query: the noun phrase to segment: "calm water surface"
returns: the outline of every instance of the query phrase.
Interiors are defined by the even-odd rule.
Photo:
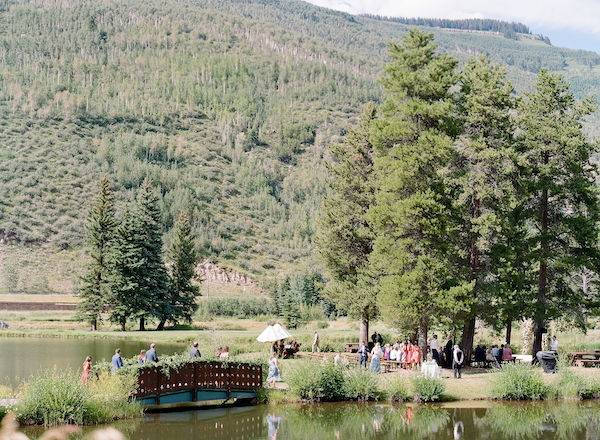
[[[409,405],[373,404],[332,404],[270,407],[264,406],[191,411],[150,415],[141,420],[120,422],[113,425],[124,433],[130,440],[229,439],[235,440],[248,439],[292,439],[296,440],[343,439],[454,439],[473,440],[544,439],[589,440],[600,439],[600,407],[599,403],[503,404],[474,402],[469,405],[489,406],[477,408],[443,407],[434,405],[415,406]],[[39,437],[39,430],[28,433]]]
[[[130,357],[139,353],[141,349],[149,349],[149,343],[129,340],[109,339],[69,339],[47,338],[31,338],[0,338],[0,384],[15,386],[22,380],[45,369],[56,367],[60,369],[69,368],[75,370],[80,370],[87,355],[92,355],[94,363],[104,360],[110,360],[116,348],[120,348],[123,357]],[[159,356],[162,354],[166,355],[186,350],[186,346],[181,344],[165,344],[157,343],[157,349]]]

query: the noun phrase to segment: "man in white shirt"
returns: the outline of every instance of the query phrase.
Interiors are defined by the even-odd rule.
[[[437,338],[437,335],[434,335],[432,340],[430,342],[430,347],[432,355],[433,360],[437,363],[439,364],[439,346]]]
[[[398,361],[398,351],[394,346],[390,352],[389,357],[390,361]]]
[[[556,337],[557,336],[553,336],[551,344],[551,351],[557,352],[558,350],[558,341]]]
[[[319,343],[319,336],[317,332],[315,330],[312,346],[312,352],[320,352]]]

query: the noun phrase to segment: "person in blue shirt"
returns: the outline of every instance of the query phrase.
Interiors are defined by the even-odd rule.
[[[113,373],[117,371],[119,369],[123,367],[123,362],[120,353],[120,349],[116,349],[114,354],[112,358],[112,371]]]
[[[146,363],[151,362],[158,362],[158,358],[156,353],[155,344],[156,343],[152,343],[149,350],[146,353]]]

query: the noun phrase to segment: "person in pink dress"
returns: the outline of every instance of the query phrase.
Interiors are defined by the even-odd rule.
[[[406,362],[410,364],[411,368],[413,364],[413,352],[414,348],[411,342],[409,340],[407,350]]]
[[[91,371],[91,365],[92,357],[88,355],[85,360],[83,364],[83,371],[82,375],[81,380],[82,385],[85,385],[87,383],[89,375]]]
[[[419,346],[417,345],[416,344],[413,348],[412,365],[420,365],[421,361],[421,351]]]

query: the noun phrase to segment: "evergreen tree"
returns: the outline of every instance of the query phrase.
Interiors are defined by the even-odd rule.
[[[97,324],[104,306],[108,303],[110,294],[110,256],[114,243],[117,224],[114,207],[114,197],[107,177],[105,175],[99,184],[99,192],[95,200],[92,204],[87,223],[87,243],[89,247],[89,253],[90,261],[87,266],[85,274],[81,277],[78,296],[82,299],[78,306],[79,315],[90,322],[92,331],[97,330]]]
[[[136,219],[132,211],[134,207],[131,201],[123,212],[117,230],[114,254],[111,260],[112,265],[111,272],[111,309],[110,320],[120,325],[121,331],[125,331],[127,320],[138,313],[144,305],[140,300],[139,271],[142,264],[140,257],[141,236]]]
[[[283,317],[284,321],[289,328],[297,328],[300,322],[300,309],[299,311],[300,304],[295,297],[292,291],[288,290],[284,295],[283,300]]]
[[[512,171],[511,153],[513,128],[509,112],[515,107],[512,85],[505,79],[505,69],[490,64],[486,56],[467,62],[461,74],[461,89],[458,112],[462,122],[461,133],[454,145],[455,155],[450,171],[452,192],[457,224],[457,247],[464,250],[458,254],[461,265],[469,268],[463,277],[473,284],[473,306],[466,315],[461,344],[467,360],[471,359],[477,311],[484,293],[489,293],[492,269],[492,251],[504,224],[501,213],[502,201],[511,199],[512,187],[509,177]]]
[[[373,148],[370,141],[370,132],[377,110],[371,103],[365,108],[358,126],[351,128],[341,144],[334,144],[328,149],[332,160],[327,163],[330,178],[328,182],[328,192],[324,200],[317,235],[315,239],[320,257],[330,274],[331,280],[327,285],[325,295],[340,309],[346,311],[349,315],[360,319],[360,340],[367,342],[369,321],[377,315],[376,293],[372,286],[372,280],[369,274],[368,258],[371,253],[374,238],[372,228],[366,218],[366,214],[375,201],[373,183],[374,179],[373,156]]]
[[[195,276],[195,269],[197,261],[197,256],[194,247],[194,241],[188,216],[183,210],[174,227],[173,238],[167,252],[167,259],[172,263],[170,269],[168,297],[165,302],[166,307],[162,308],[163,313],[160,317],[159,330],[163,329],[167,319],[175,322],[182,320],[190,322],[197,308],[196,298],[199,294],[199,287],[192,284],[192,280]]]
[[[522,192],[524,206],[523,219],[529,227],[529,245],[527,255],[531,265],[537,269],[537,286],[535,298],[534,323],[534,338],[532,348],[532,356],[541,350],[544,327],[549,320],[564,316],[572,310],[580,310],[585,299],[580,288],[574,286],[572,279],[576,273],[586,267],[592,270],[598,266],[598,190],[596,182],[597,168],[592,160],[598,144],[588,142],[582,130],[581,119],[596,110],[595,102],[588,98],[577,104],[568,86],[561,76],[542,69],[538,75],[534,91],[527,94],[519,107],[517,122],[521,133],[519,145],[520,178],[518,185]]]
[[[168,299],[168,289],[169,281],[165,265],[162,256],[162,216],[159,204],[159,198],[147,177],[138,190],[136,201],[136,219],[139,225],[139,231],[141,239],[139,251],[141,264],[139,268],[139,294],[142,307],[138,314],[140,321],[140,330],[145,330],[145,316],[152,316],[162,319],[166,316],[165,311],[170,311],[172,307]]]
[[[125,210],[119,229],[115,257],[115,278],[113,283],[112,320],[120,323],[123,331],[128,318],[139,318],[139,330],[145,330],[145,318],[152,316],[161,318],[169,308],[168,299],[168,277],[162,257],[161,213],[158,203],[158,198],[147,178],[138,189],[135,201]]]
[[[453,256],[457,250],[453,245],[452,203],[449,198],[443,171],[453,158],[452,136],[456,131],[453,100],[449,90],[457,83],[456,67],[457,61],[448,56],[437,54],[432,35],[412,28],[401,44],[390,44],[391,62],[385,66],[386,76],[381,80],[389,97],[380,109],[372,139],[375,147],[375,168],[377,175],[376,205],[372,206],[369,213],[376,235],[371,261],[373,268],[379,279],[379,293],[378,300],[386,318],[411,330],[417,330],[419,347],[426,354],[427,330],[434,319],[451,318],[458,312],[465,309],[472,284],[461,281]]]

